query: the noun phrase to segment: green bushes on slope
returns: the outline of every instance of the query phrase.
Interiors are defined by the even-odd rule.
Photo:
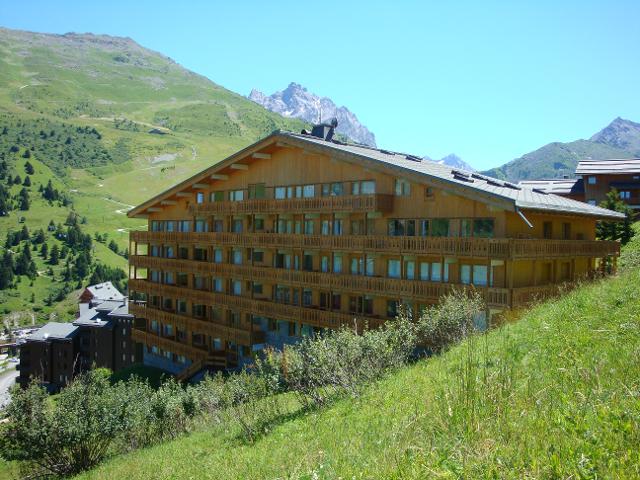
[[[243,440],[253,442],[291,410],[292,401],[278,394],[291,391],[305,410],[323,406],[345,394],[356,397],[361,393],[363,386],[377,380],[385,373],[406,363],[415,349],[423,324],[429,322],[431,332],[436,332],[444,317],[443,312],[456,310],[467,313],[456,317],[467,326],[481,307],[478,295],[459,292],[447,297],[441,305],[425,311],[419,321],[413,322],[403,315],[379,330],[368,330],[360,334],[350,329],[331,331],[289,347],[283,352],[270,352],[263,361],[258,360],[252,371],[207,379],[198,385],[185,388],[171,380],[154,390],[147,383],[134,378],[111,385],[101,370],[83,374],[60,393],[54,406],[49,404],[41,387],[34,381],[26,390],[14,389],[7,413],[9,421],[0,433],[3,458],[10,460],[19,460],[30,475],[71,475],[96,466],[109,453],[123,452],[153,443],[174,438],[206,418],[220,423],[240,426]],[[443,341],[442,347],[453,338],[440,335]],[[446,329],[450,328],[451,321],[447,318]]]

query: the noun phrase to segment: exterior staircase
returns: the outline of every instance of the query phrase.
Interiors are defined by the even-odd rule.
[[[202,370],[207,369],[223,370],[228,368],[227,353],[223,351],[221,352],[212,352],[205,358],[200,359],[192,363],[184,369],[175,375],[176,380],[181,381],[187,381],[193,377]]]

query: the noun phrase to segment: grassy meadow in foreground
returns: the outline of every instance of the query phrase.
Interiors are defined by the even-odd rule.
[[[308,413],[295,412],[252,444],[240,440],[239,429],[222,430],[214,425],[203,425],[190,436],[115,458],[82,478],[210,478],[214,479],[297,478],[634,478],[640,477],[640,335],[640,271],[633,269],[613,278],[582,287],[567,296],[532,309],[517,322],[466,341],[441,356],[418,362],[393,374],[369,388],[362,398],[344,398],[325,410]]]

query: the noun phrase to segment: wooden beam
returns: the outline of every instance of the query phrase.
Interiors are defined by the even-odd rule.
[[[150,207],[146,209],[148,210],[146,211],[151,212],[162,212],[163,210],[162,208]]]
[[[186,197],[188,198],[193,197],[193,193],[189,192],[179,192],[175,194],[177,195],[175,196],[180,197]]]
[[[177,205],[178,203],[177,201],[171,200],[164,200],[159,203],[162,205]]]
[[[269,159],[271,158],[271,154],[265,153],[261,153],[257,152],[252,154],[252,158],[259,159]]]
[[[224,174],[212,174],[210,177],[211,179],[216,180],[228,180],[229,178],[229,176]]]
[[[204,189],[209,187],[209,185],[208,184],[196,183],[192,185],[193,188],[198,189]]]
[[[232,169],[239,170],[248,170],[249,168],[249,166],[245,164],[235,163],[234,163],[230,165],[231,170]]]

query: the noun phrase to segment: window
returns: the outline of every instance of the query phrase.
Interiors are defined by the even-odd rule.
[[[184,287],[188,286],[188,274],[186,273],[179,273],[181,272],[177,273],[177,280],[176,282],[178,286],[182,286]]]
[[[232,280],[232,294],[237,296],[241,295],[242,291],[242,285],[241,287],[242,282],[239,280]]]
[[[263,284],[261,283],[256,283],[254,282],[252,286],[252,290],[254,294],[256,294],[261,295],[263,292]]]
[[[308,271],[312,271],[313,269],[313,256],[309,254],[304,254],[303,257],[303,270]]]
[[[388,262],[388,277],[391,278],[400,278],[401,276],[401,265],[400,260],[395,260],[389,259]]]
[[[373,276],[375,272],[375,259],[372,257],[366,257],[365,266],[365,274],[368,276]]]
[[[375,194],[376,186],[376,185],[375,181],[362,181],[361,183],[360,190],[361,194],[366,195]]]
[[[322,220],[321,225],[321,234],[324,235],[330,235],[330,221],[328,220]]]
[[[335,254],[333,260],[333,273],[341,273],[342,271],[342,255],[340,254]]]
[[[405,275],[406,279],[410,279],[411,280],[415,279],[415,262],[411,260],[407,260],[409,261],[405,261]]]
[[[199,276],[194,276],[194,288],[200,290],[204,290],[206,287],[206,281],[205,277]]]
[[[493,238],[494,234],[494,219],[473,219],[473,236],[481,238]]]
[[[174,284],[174,277],[173,272],[165,272],[164,275],[164,283],[167,284]]]
[[[305,198],[310,198],[315,196],[315,185],[305,185],[302,187],[303,193],[302,191],[303,195],[301,195]]]
[[[163,222],[155,221],[155,220],[151,222],[151,231],[156,232],[162,231],[163,224],[161,223]]]
[[[394,219],[390,219],[388,222],[388,236],[401,236],[405,235],[405,225],[404,220]]]
[[[252,258],[253,262],[258,263],[263,263],[264,261],[264,251],[260,250],[254,250],[252,253]]]
[[[221,278],[214,278],[213,281],[213,291],[216,292],[220,293],[224,292],[223,281]]]
[[[410,236],[415,236],[416,231],[415,228],[416,224],[415,220],[411,219],[405,221],[405,235]]]
[[[164,247],[165,253],[165,257],[168,258],[174,258],[175,254],[174,249],[172,246],[166,246]]]
[[[401,179],[396,179],[395,182],[395,186],[394,191],[396,196],[409,196],[410,194],[410,184],[407,180]]]
[[[264,229],[264,219],[260,218],[255,218],[254,225],[254,231],[263,231]]]
[[[308,306],[312,305],[312,291],[309,289],[304,289],[303,292],[302,298],[303,302],[303,306]]]
[[[324,274],[325,273],[329,272],[329,260],[328,256],[322,256],[321,259],[321,270]]]
[[[341,296],[340,294],[332,293],[331,297],[332,299],[332,309],[335,310],[341,310]]]
[[[207,261],[207,249],[205,248],[195,247],[193,251],[194,255],[194,260],[201,261]]]
[[[543,222],[543,238],[547,239],[551,239],[553,236],[553,228],[552,222],[548,221],[547,222]]]
[[[218,248],[213,251],[214,257],[214,263],[222,263],[223,261],[223,250],[219,248]]]
[[[589,205],[596,206],[596,200],[592,199],[589,199],[587,202]]]
[[[398,312],[398,303],[400,303],[396,300],[388,300],[387,303],[387,317],[390,318],[394,318],[397,316]]]
[[[178,227],[180,232],[190,232],[191,230],[191,222],[187,220],[183,220],[178,222]]]
[[[449,236],[449,219],[433,219],[431,222],[431,235],[435,237],[444,237]]]
[[[568,222],[564,222],[562,225],[563,239],[568,240],[572,239],[571,238],[571,224]]]
[[[231,263],[237,265],[241,265],[242,263],[242,252],[243,251],[234,249],[232,252],[232,259]]]
[[[431,280],[435,282],[438,282],[442,280],[442,264],[439,262],[435,262],[431,263]]]
[[[421,262],[420,265],[420,280],[426,281],[429,280],[429,263],[427,262]]]
[[[192,308],[192,310],[193,316],[197,317],[202,318],[206,316],[206,306],[201,304],[194,304]],[[195,337],[195,333],[193,336]]]
[[[248,197],[251,199],[262,199],[266,197],[266,190],[264,182],[259,184],[257,184],[249,185],[248,192]]]
[[[239,219],[234,219],[232,223],[232,232],[235,233],[242,233],[243,229],[243,220]]]
[[[176,226],[174,221],[168,221],[165,223],[166,231],[169,232],[174,232],[176,227]]]
[[[224,193],[225,192],[221,191],[210,192],[210,201],[213,202],[219,202],[224,201]]]
[[[159,257],[160,255],[160,247],[156,245],[152,245],[150,251],[150,256],[155,257]]]
[[[232,201],[240,201],[244,200],[244,190],[233,190],[229,192],[229,200]]]
[[[285,199],[286,197],[286,187],[275,187],[274,192],[274,198],[277,199]]]
[[[463,237],[471,237],[472,233],[472,224],[471,220],[467,219],[463,219],[461,220],[460,229],[460,236]]]
[[[472,284],[479,286],[487,286],[488,280],[487,281],[488,273],[488,267],[485,265],[474,265],[472,271]]]
[[[207,224],[206,220],[202,219],[196,219],[195,224],[195,232],[207,232]]]
[[[428,236],[429,234],[429,220],[424,219],[419,221],[420,231],[420,235],[423,236]]]
[[[224,231],[224,225],[223,220],[217,219],[216,218],[213,222],[213,231],[219,233]]]
[[[278,219],[277,224],[277,233],[285,233],[289,234],[293,233],[293,222],[292,220],[282,219]]]
[[[620,199],[627,200],[631,198],[631,192],[629,191],[620,191],[619,194]]]
[[[197,192],[196,195],[196,202],[197,204],[201,204],[204,203],[204,193],[202,192]]]
[[[335,219],[333,222],[333,234],[336,235],[342,235],[343,233],[343,220],[339,219]]]
[[[363,258],[352,258],[350,264],[350,273],[353,275],[361,275],[363,272],[364,263]]]
[[[588,184],[591,185],[595,185],[597,182],[597,180],[595,176],[589,176],[588,179]]]
[[[179,313],[186,314],[187,310],[187,302],[184,300],[177,300],[176,303],[176,311]]]
[[[313,235],[314,231],[314,221],[312,220],[304,220],[304,234],[309,235]]]
[[[461,265],[460,270],[460,283],[465,284],[470,284],[471,282],[471,265]]]

